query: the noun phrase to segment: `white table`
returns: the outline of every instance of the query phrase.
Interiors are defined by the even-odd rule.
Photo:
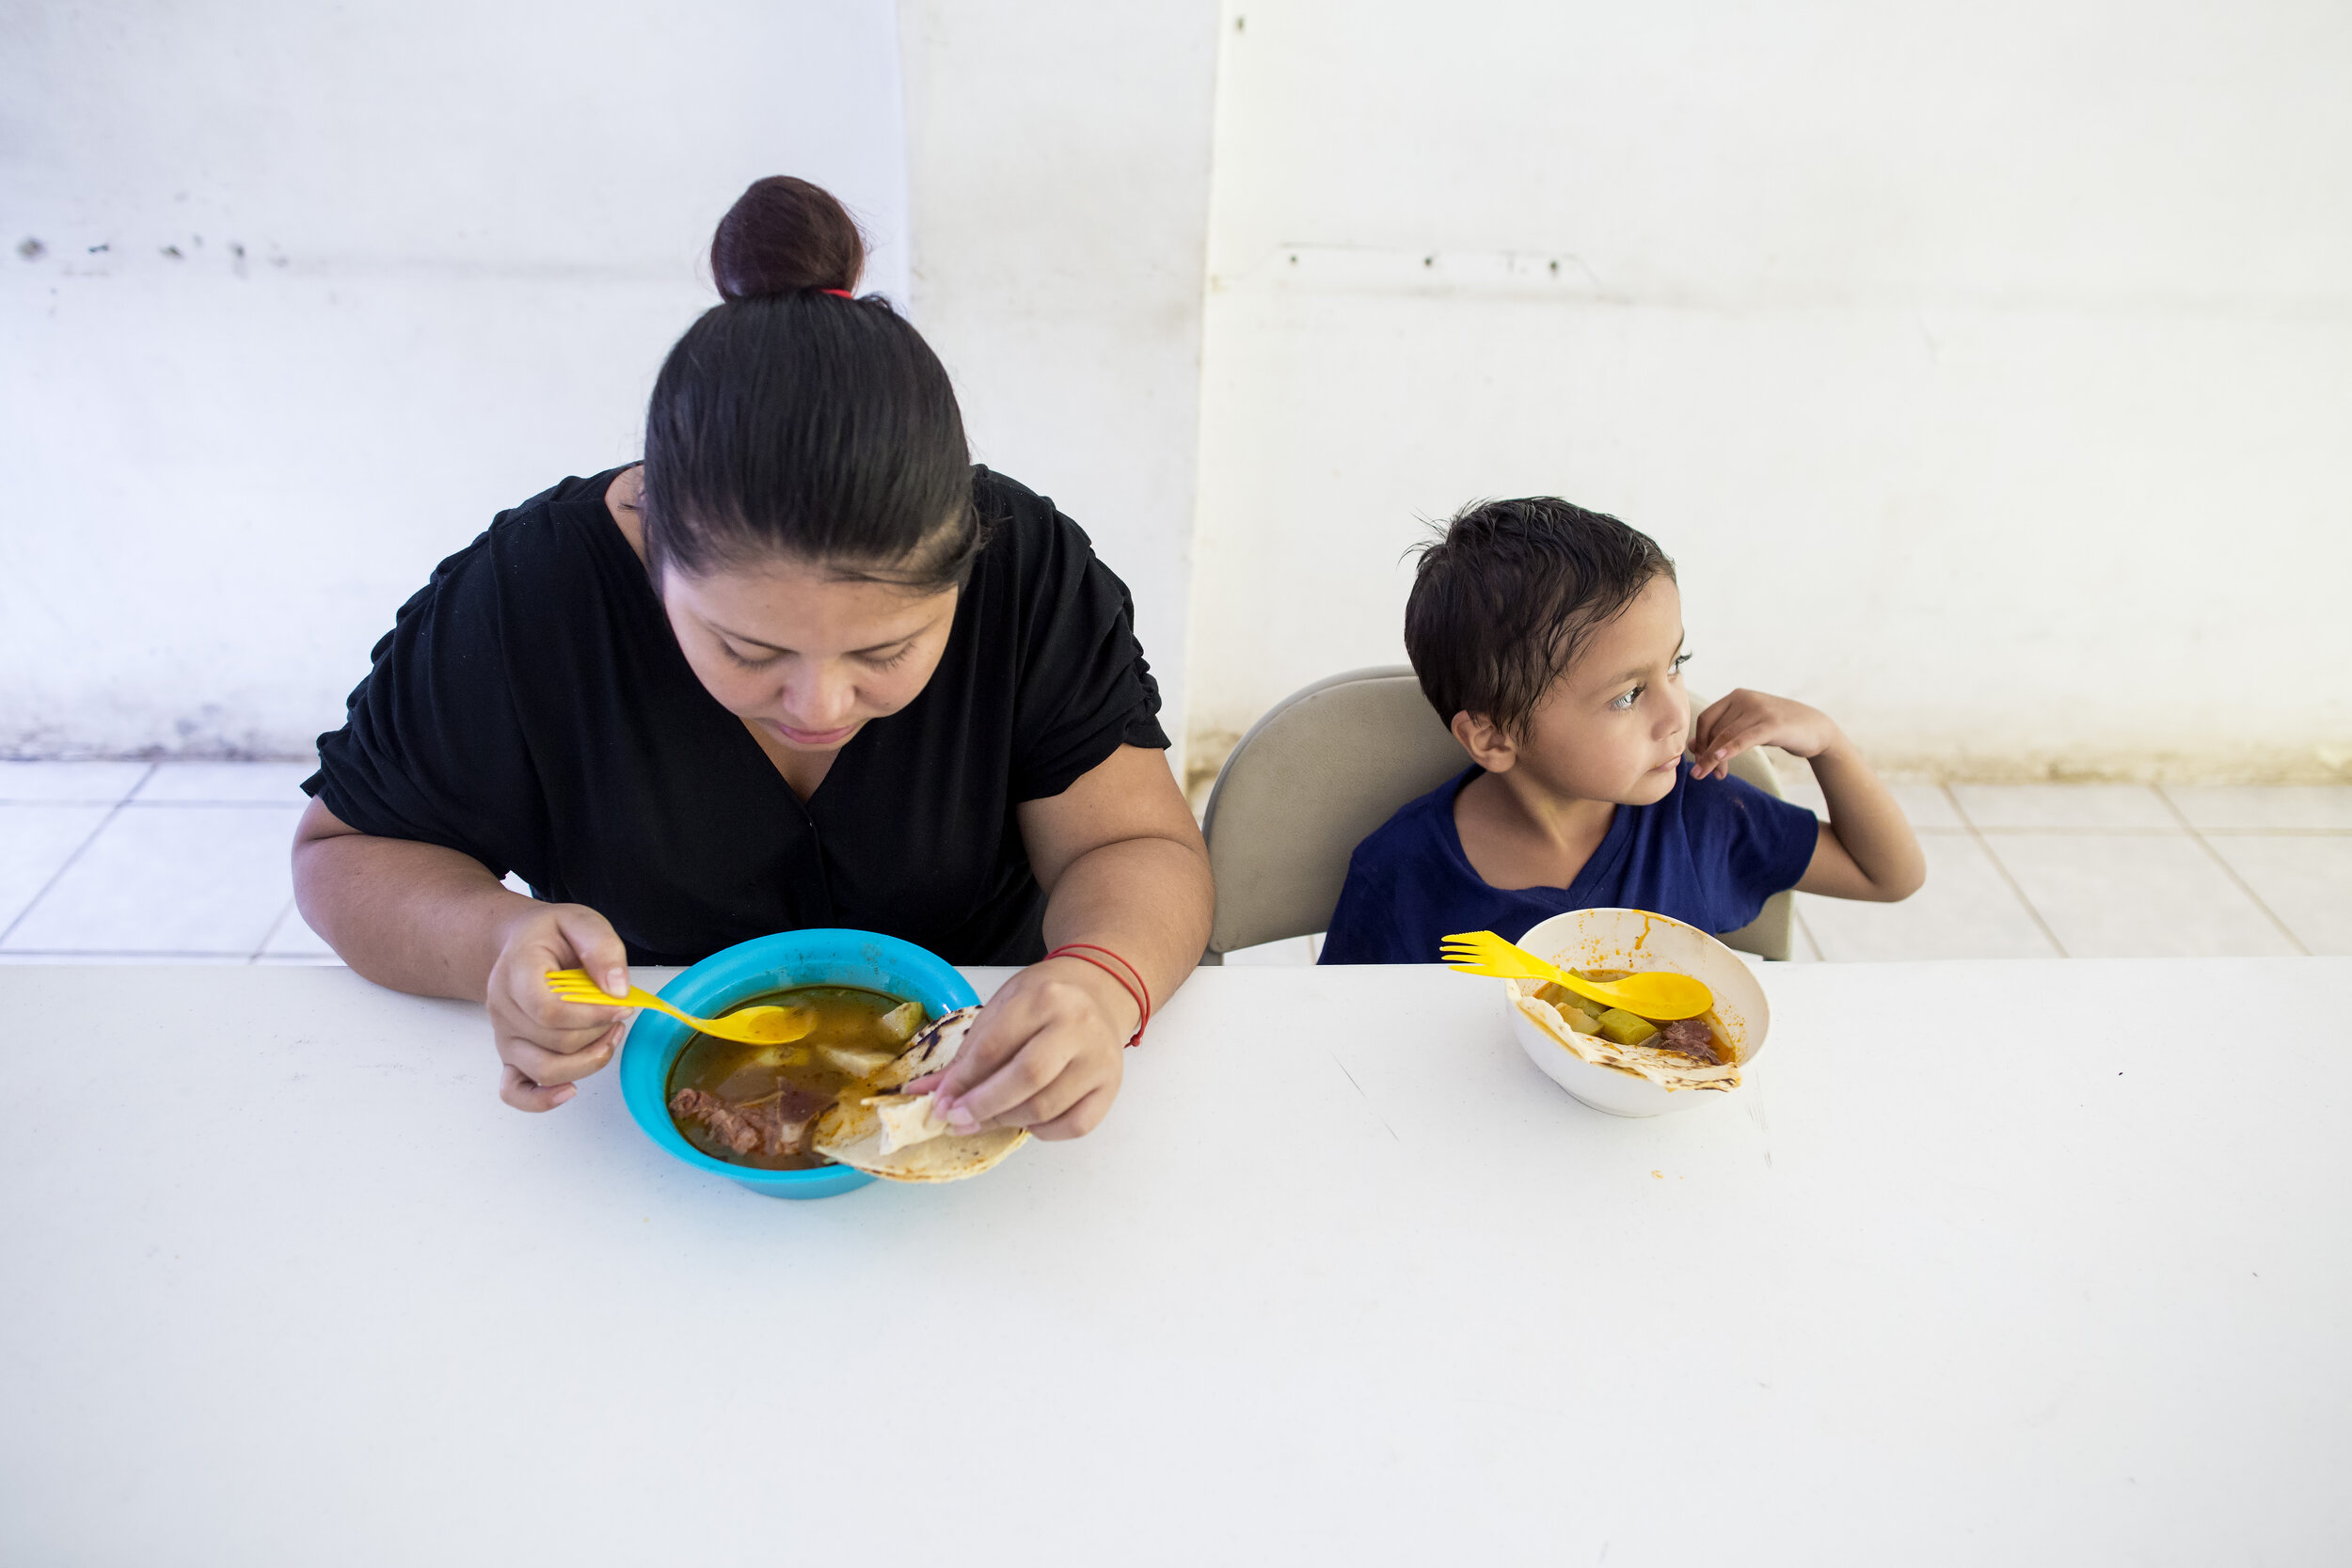
[[[1539,1076],[1506,1036],[1492,986],[1434,970],[1222,970],[1199,974],[1159,1019],[1107,1126],[1080,1143],[1032,1147],[981,1180],[791,1204],[676,1164],[633,1129],[608,1075],[554,1116],[502,1108],[478,1009],[394,996],[338,970],[8,969],[0,1053],[0,1559],[11,1563],[921,1562],[2295,1563],[2352,1560],[2352,1142],[2344,1128],[2352,960],[1773,967],[1772,1041],[1741,1094],[1649,1122],[1589,1113]],[[2181,1025],[2187,998],[2266,992],[2224,1037]],[[2049,1021],[2027,1032],[1985,1026],[1997,998]],[[75,1022],[93,1004],[154,1025]]]

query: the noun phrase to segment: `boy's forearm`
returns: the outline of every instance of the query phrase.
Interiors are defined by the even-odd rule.
[[[1893,901],[1906,897],[1925,881],[1925,865],[1918,841],[1898,802],[1851,743],[1842,736],[1810,761],[1828,810],[1830,829],[1877,896]]]

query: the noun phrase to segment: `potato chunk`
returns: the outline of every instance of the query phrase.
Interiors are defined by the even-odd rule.
[[[885,1036],[902,1044],[912,1039],[927,1022],[926,1009],[921,1002],[909,1001],[882,1015],[879,1022],[879,1027]]]
[[[827,1044],[817,1048],[817,1056],[834,1070],[854,1079],[866,1079],[897,1060],[898,1053],[888,1047],[856,1044]]]

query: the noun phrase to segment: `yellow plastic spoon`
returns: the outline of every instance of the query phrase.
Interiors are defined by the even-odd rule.
[[[1589,981],[1561,969],[1489,931],[1451,935],[1442,939],[1441,957],[1449,966],[1460,972],[1489,976],[1545,980],[1596,1002],[1659,1022],[1700,1016],[1712,1006],[1712,993],[1704,984],[1690,976],[1667,972],[1642,972],[1613,982]]]
[[[703,1020],[686,1013],[634,985],[619,999],[605,992],[583,970],[572,969],[547,973],[549,988],[561,1000],[580,1005],[655,1009],[703,1034],[747,1044],[781,1044],[798,1040],[811,1032],[817,1022],[815,1008],[767,1005],[740,1009],[719,1019]]]

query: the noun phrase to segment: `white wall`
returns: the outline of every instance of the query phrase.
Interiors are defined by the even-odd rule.
[[[1265,705],[1320,673],[1394,657],[1413,523],[1479,495],[1555,489],[1650,528],[1683,562],[1702,685],[1747,681],[1812,697],[1897,757],[1985,768],[2144,762],[2279,775],[2352,739],[2344,482],[2352,479],[2352,33],[2323,5],[1667,6],[1331,4],[924,0],[651,9],[441,1],[358,13],[263,0],[157,7],[48,1],[0,17],[0,436],[12,482],[0,528],[0,752],[300,751],[328,724],[399,600],[494,512],[562,476],[628,459],[659,356],[710,297],[701,266],[710,223],[749,178],[788,168],[832,185],[881,240],[873,282],[912,300],[959,381],[981,456],[1059,499],[1135,587],[1145,641],[1206,763]]]
[[[788,171],[823,182],[859,212],[878,244],[867,285],[906,296],[904,150],[892,0],[661,7],[495,0],[334,8],[271,0],[151,5],[40,0],[0,16],[0,424],[9,483],[0,526],[0,753],[301,752],[335,722],[373,641],[437,560],[469,541],[495,513],[556,481],[635,458],[645,396],[663,352],[713,295],[704,260],[714,222],[752,178]]]
[[[1217,20],[1213,0],[902,0],[915,318],[953,373],[978,458],[1053,499],[1083,526],[1135,593],[1139,634],[1164,689],[1167,727],[1182,748],[1188,681],[1185,660],[1199,427],[1200,356]]]
[[[1280,695],[1327,673],[1402,658],[1399,626],[1417,524],[1476,497],[1556,491],[1651,531],[1681,562],[1698,688],[1755,685],[1818,701],[1889,758],[1991,773],[2146,767],[2256,777],[2310,776],[2352,760],[2352,31],[2339,4],[2017,0],[1884,7],[1849,0],[1627,6],[1467,0],[1439,13],[1394,0],[1227,0],[1220,71],[1192,666],[1196,768]]]

